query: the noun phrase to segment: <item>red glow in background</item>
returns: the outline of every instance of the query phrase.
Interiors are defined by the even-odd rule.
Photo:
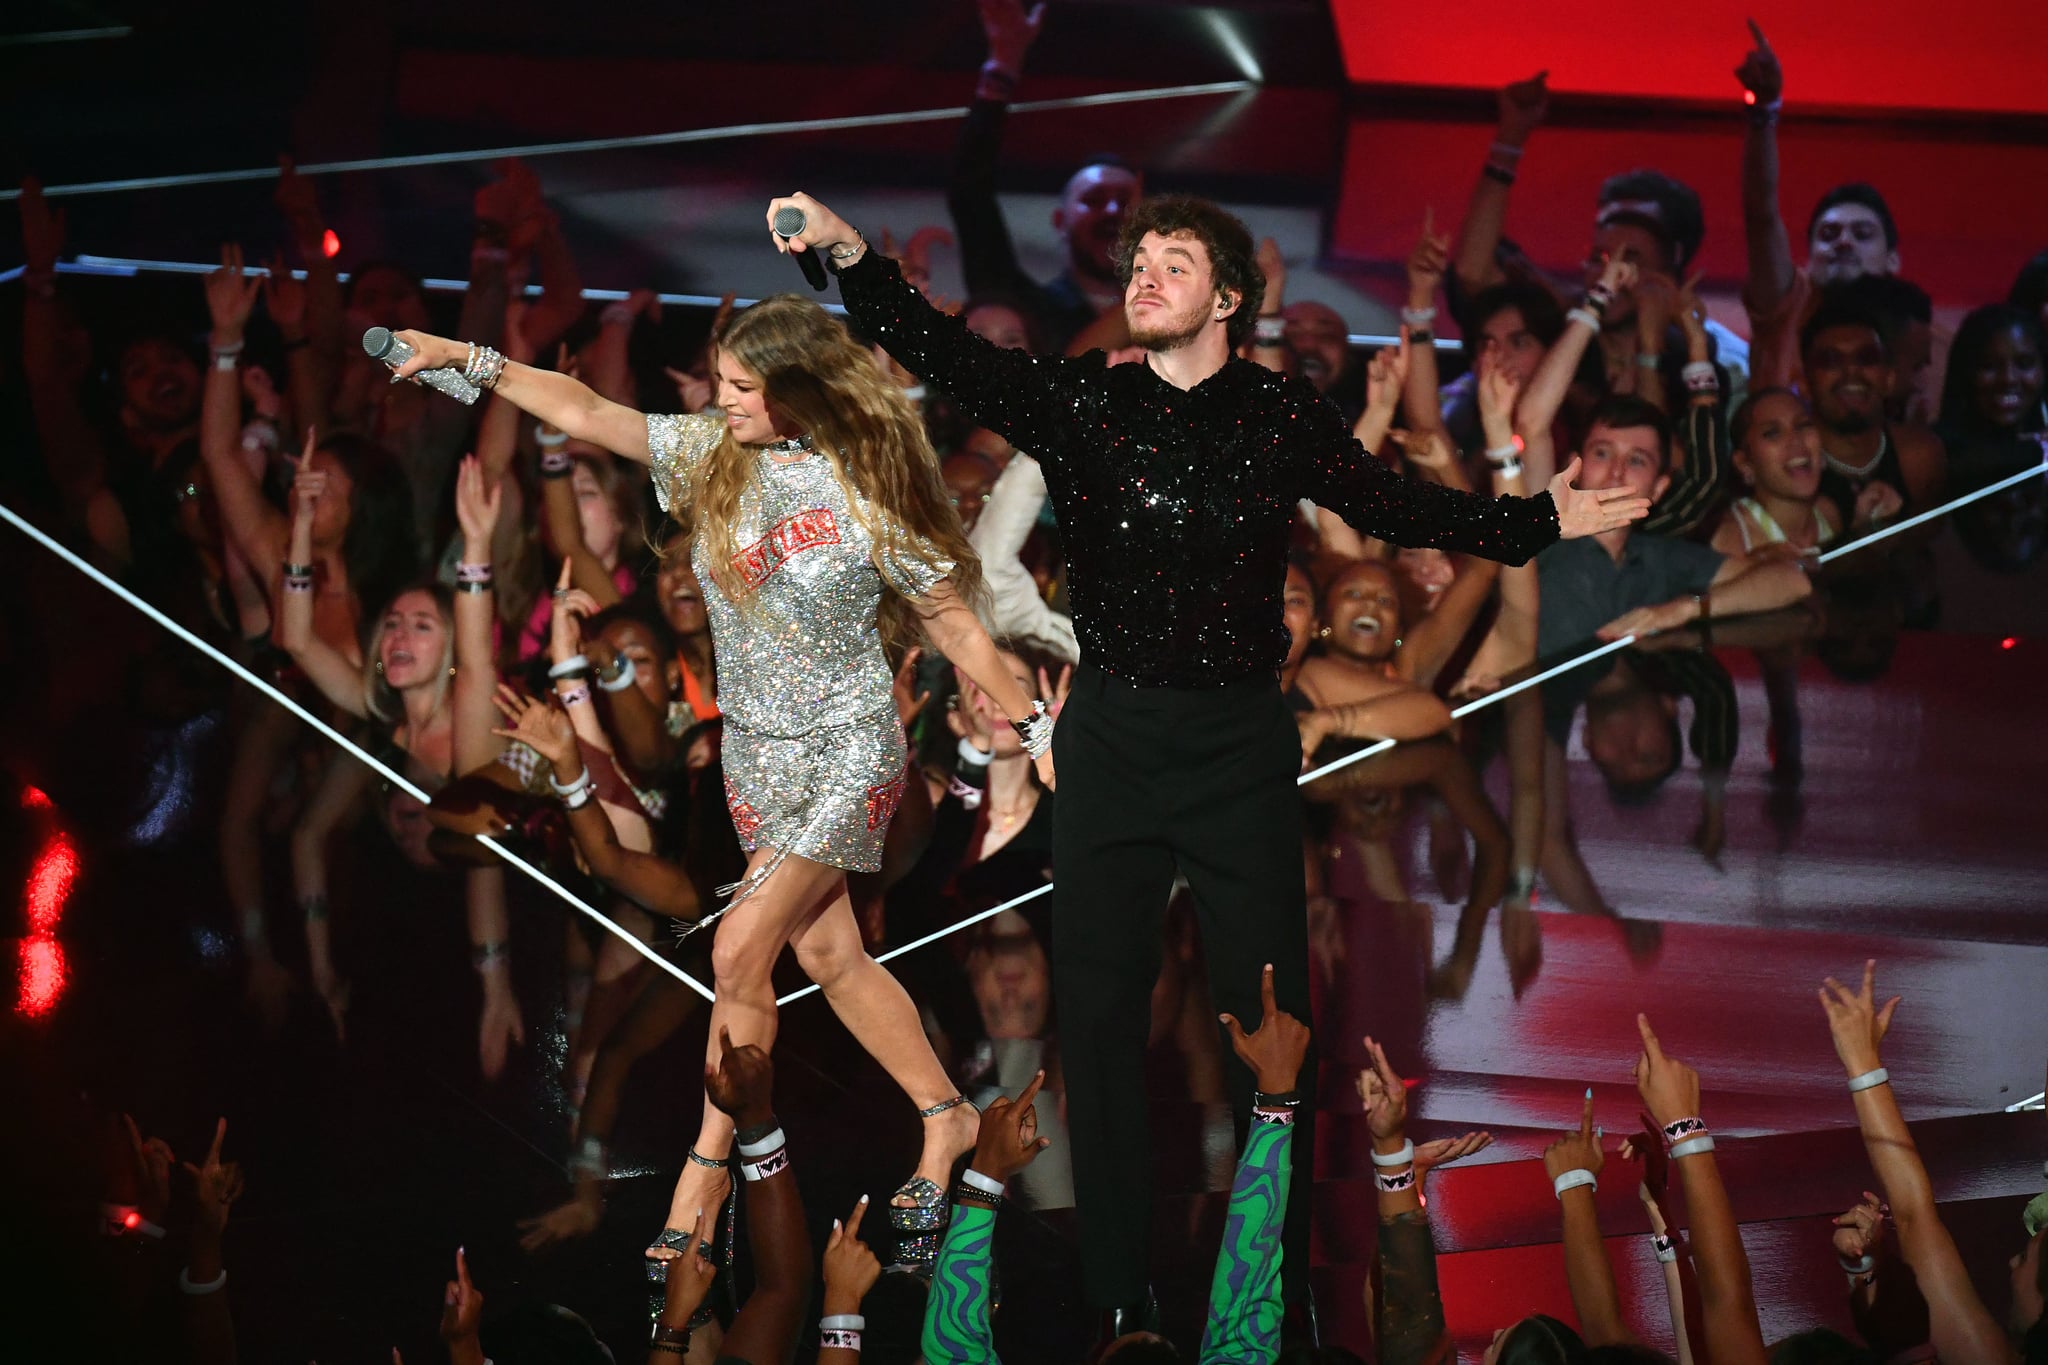
[[[46,794],[33,787],[25,789],[20,802],[25,810],[49,812],[44,818],[47,834],[24,885],[24,900],[29,936],[20,942],[17,1011],[28,1018],[42,1017],[55,1007],[68,983],[68,964],[55,934],[80,868],[78,854],[68,835],[55,824],[53,806]]]

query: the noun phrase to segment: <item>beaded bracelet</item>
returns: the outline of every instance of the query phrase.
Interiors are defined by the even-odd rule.
[[[1667,1142],[1675,1142],[1694,1134],[1707,1132],[1707,1125],[1698,1117],[1686,1117],[1664,1125],[1663,1132]]]

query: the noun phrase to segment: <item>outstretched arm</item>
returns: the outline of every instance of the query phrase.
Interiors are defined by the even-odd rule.
[[[643,464],[650,463],[646,418],[638,411],[606,399],[574,378],[507,360],[492,390],[510,403],[576,439],[584,440]],[[396,335],[418,352],[395,372],[401,377],[411,377],[428,368],[462,369],[468,360],[469,344],[407,329]]]
[[[1508,85],[1498,94],[1499,120],[1496,137],[1467,206],[1454,257],[1458,280],[1468,295],[1499,281],[1500,273],[1494,257],[1504,230],[1509,194],[1517,173],[1524,145],[1548,110],[1547,71],[1540,71],[1531,78]]]
[[[896,263],[870,249],[858,230],[807,194],[772,200],[767,218],[784,208],[796,208],[806,216],[805,231],[788,242],[770,233],[779,251],[803,244],[826,255],[837,272],[850,322],[860,333],[878,343],[913,374],[953,396],[974,419],[1046,462],[1057,458],[1063,433],[1061,415],[1051,400],[1050,378],[1069,362],[1001,348],[969,332],[964,319],[941,312],[904,280]]]
[[[921,617],[934,646],[979,688],[986,692],[1014,725],[1031,719],[1035,700],[1010,672],[978,618],[954,590],[950,579],[939,582],[919,603]],[[1040,778],[1052,784],[1051,757],[1048,753],[1036,759]]]
[[[1735,73],[1746,89],[1749,101],[1743,147],[1742,194],[1749,269],[1742,297],[1752,317],[1766,317],[1774,312],[1794,285],[1794,269],[1789,238],[1779,203],[1779,157],[1777,123],[1784,77],[1777,57],[1754,20],[1748,22],[1755,45]]]
[[[1900,998],[1876,1005],[1874,986],[1875,962],[1866,961],[1860,989],[1853,991],[1829,977],[1820,992],[1838,1056],[1852,1082],[1864,1087],[1853,1091],[1853,1101],[1869,1158],[1891,1210],[1901,1253],[1912,1270],[1928,1305],[1932,1342],[1942,1360],[2002,1363],[2016,1358],[2003,1330],[1978,1296],[1953,1239],[1940,1219],[1928,1173],[1901,1113],[1881,1057],[1880,1047]]]
[[[353,716],[369,714],[360,658],[351,658],[320,637],[313,627],[314,580],[311,574],[283,573],[279,564],[273,582],[281,583],[277,615],[277,642],[332,702]],[[294,513],[287,554],[294,569],[311,566],[311,528],[319,501],[327,495],[325,474],[312,468],[309,458],[300,459],[292,490]],[[313,442],[309,432],[306,454],[310,455]]]

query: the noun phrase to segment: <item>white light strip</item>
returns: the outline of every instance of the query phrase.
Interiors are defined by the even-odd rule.
[[[126,38],[133,35],[132,27],[124,25],[43,31],[16,34],[0,35],[0,47],[39,45],[70,42]]]
[[[1843,555],[1852,553],[1965,506],[2048,472],[2048,462],[2009,476],[1936,507],[1819,554],[1818,563],[1826,564]]]
[[[401,169],[667,146],[760,136],[891,127],[964,118],[970,112],[966,105],[895,113],[738,124],[676,132],[317,163],[297,166],[297,173],[306,176]],[[1009,106],[1013,113],[1065,110],[1239,93],[1256,88],[1254,82],[1244,80],[1163,87],[1016,103]],[[47,198],[277,179],[278,167],[268,167],[98,181],[44,187],[42,194]],[[19,198],[19,188],[0,190],[0,202]]]
[[[879,963],[885,963],[903,955],[1050,893],[1054,888],[1054,883],[1047,883],[988,909],[976,913],[937,931],[886,952],[875,959]],[[779,998],[776,1003],[781,1006],[815,993],[821,989],[815,983]]]
[[[0,517],[94,581],[267,696],[392,783],[424,803],[431,803],[431,795],[332,728],[280,690],[121,585],[5,505],[0,503]],[[491,838],[476,836],[479,843],[621,939],[639,953],[710,1001],[713,992],[548,875]]]
[[[2015,1113],[2044,1107],[2044,1102],[2048,1102],[2048,1091],[2011,1105],[2006,1106],[2004,1112]]]

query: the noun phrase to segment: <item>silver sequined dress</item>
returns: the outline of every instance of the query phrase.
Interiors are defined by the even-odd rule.
[[[692,551],[713,637],[724,726],[723,758],[728,804],[739,838],[751,854],[759,845],[849,870],[878,871],[887,825],[904,791],[908,758],[877,623],[884,583],[871,558],[872,540],[822,452],[791,461],[759,452],[735,530],[736,568],[752,593],[745,605],[730,600],[718,585],[700,538]],[[722,417],[648,415],[648,435],[654,485],[664,512],[725,432]],[[891,574],[897,590],[923,597],[943,578],[947,567],[905,560]],[[762,867],[740,896],[764,879],[771,865]]]

